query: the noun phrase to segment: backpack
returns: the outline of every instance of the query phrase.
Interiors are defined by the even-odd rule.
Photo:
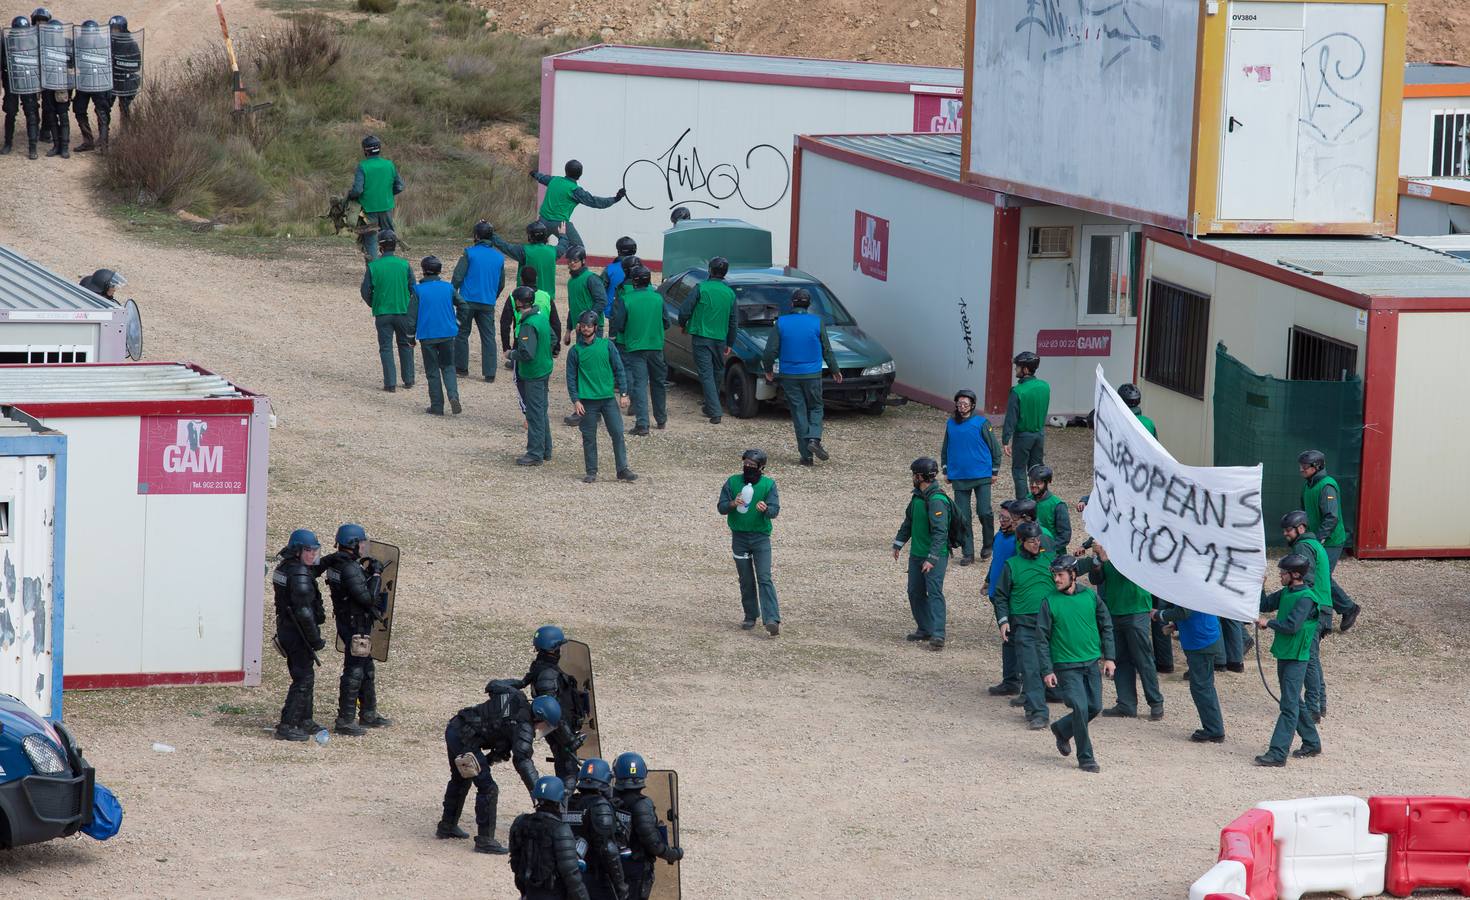
[[[944,499],[949,509],[949,520],[947,524],[947,544],[950,549],[963,548],[963,527],[958,517],[955,513],[956,508],[952,499],[941,490],[936,493]]]
[[[553,830],[557,822],[538,813],[519,815],[510,830],[509,859],[517,887],[524,891],[534,890],[550,891],[556,887],[557,875],[554,857]]]

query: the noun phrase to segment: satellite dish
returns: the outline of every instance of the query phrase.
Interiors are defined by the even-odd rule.
[[[125,341],[125,348],[128,357],[133,360],[141,360],[143,355],[143,340],[141,316],[138,306],[133,299],[129,299],[124,303],[125,315],[124,319]]]

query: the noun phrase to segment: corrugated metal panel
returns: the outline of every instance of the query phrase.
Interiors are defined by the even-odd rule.
[[[1419,84],[1470,84],[1470,67],[1456,64],[1450,65],[1431,63],[1408,63],[1405,72],[1405,83],[1410,85]]]
[[[714,73],[753,73],[794,77],[824,78],[932,85],[958,88],[963,86],[963,70],[956,68],[926,67],[852,61],[766,56],[659,48],[608,45],[590,48],[567,55],[581,61],[668,68],[703,70]]]
[[[241,397],[245,395],[223,377],[204,374],[181,364],[158,365],[80,366],[23,366],[0,368],[0,403],[11,404],[53,402],[167,400]]]
[[[1315,238],[1311,237],[1233,237],[1204,239],[1209,245],[1277,266],[1297,274],[1306,274],[1324,283],[1369,296],[1430,297],[1470,297],[1470,263],[1450,255],[1402,240],[1380,237]]]
[[[0,246],[0,310],[118,310],[118,305],[58,276],[24,256],[6,247]]]
[[[854,152],[904,166],[955,182],[960,182],[961,152],[961,135],[946,133],[927,133],[923,134],[900,134],[845,136],[820,136],[813,138],[822,144]]]

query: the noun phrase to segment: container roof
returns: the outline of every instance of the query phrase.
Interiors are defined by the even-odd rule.
[[[5,404],[24,407],[28,403],[52,403],[197,400],[221,398],[242,398],[250,395],[219,376],[179,363],[158,364],[38,365],[0,366],[0,396]]]
[[[1449,254],[1395,238],[1377,237],[1212,237],[1203,239],[1209,245],[1228,252],[1248,257],[1365,296],[1400,297],[1470,297],[1470,263]]]
[[[9,248],[0,246],[0,311],[76,311],[119,310],[118,304],[83,288],[78,284],[60,277],[31,260]]]
[[[739,74],[786,78],[832,79],[859,82],[881,82],[932,85],[959,89],[963,87],[963,69],[838,60],[774,56],[620,45],[597,45],[552,57],[556,61],[572,60],[581,63],[687,70],[729,75]]]
[[[1418,246],[1444,253],[1463,259],[1470,259],[1470,235],[1464,234],[1453,234],[1449,235],[1413,236],[1399,235],[1398,239]]]
[[[811,136],[813,142],[892,163],[957,183],[961,182],[961,135],[952,133],[922,133],[917,134],[830,135]]]
[[[1405,85],[1428,84],[1470,84],[1470,66],[1452,62],[1412,62],[1407,64],[1405,72]]]

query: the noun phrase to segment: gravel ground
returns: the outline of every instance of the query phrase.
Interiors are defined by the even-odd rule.
[[[976,567],[950,573],[950,644],[941,655],[909,645],[903,567],[887,554],[908,493],[908,460],[937,450],[941,413],[910,405],[878,417],[834,412],[826,439],[834,458],[811,471],[799,468],[784,413],[708,426],[690,384],[672,389],[670,430],[629,441],[638,483],[583,485],[577,432],[554,423],[555,461],[532,471],[511,464],[525,442],[509,381],[465,383],[463,417],[425,417],[425,392],[380,392],[372,326],[354,288],[361,272],[345,242],[268,258],[234,258],[146,242],[97,216],[77,177],[92,164],[83,158],[27,165],[32,195],[54,202],[0,207],[0,240],[67,274],[115,264],[144,308],[149,358],[194,360],[272,398],[280,426],[272,432],[269,546],[303,524],[327,535],[346,518],[404,549],[392,661],[380,667],[381,706],[396,725],[363,738],[290,746],[269,737],[286,682],[283,661],[268,650],[260,688],[184,688],[68,694],[67,719],[128,811],[122,834],[104,845],[80,837],[0,855],[0,896],[419,897],[466,892],[513,897],[507,865],[432,836],[445,776],[442,725],[460,707],[478,701],[486,679],[523,673],[534,627],[555,620],[595,649],[606,755],[632,749],[681,774],[685,894],[693,898],[896,897],[1049,898],[1178,897],[1213,861],[1219,826],[1259,800],[1342,793],[1463,793],[1465,764],[1465,562],[1343,563],[1339,579],[1367,608],[1356,630],[1324,647],[1331,699],[1323,757],[1270,772],[1254,768],[1276,715],[1254,671],[1221,677],[1229,742],[1199,748],[1185,739],[1197,724],[1184,682],[1169,677],[1164,722],[1098,720],[1093,731],[1102,774],[1085,775],[983,688],[999,677],[998,640]],[[785,617],[780,638],[743,632],[726,527],[713,509],[720,484],[748,445],[767,448],[784,503],[775,536],[775,575]],[[1059,494],[1082,493],[1090,449],[1085,431],[1050,434]],[[500,834],[526,804],[509,769],[503,771]],[[319,719],[335,697],[335,656],[316,687]],[[179,10],[178,35],[209,27],[209,10]]]

